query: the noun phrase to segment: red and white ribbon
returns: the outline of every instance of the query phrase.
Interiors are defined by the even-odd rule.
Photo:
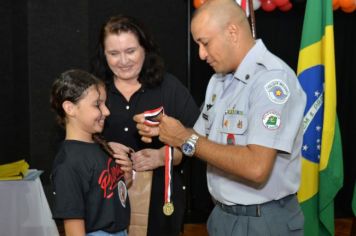
[[[165,203],[169,203],[171,202],[172,190],[172,184],[173,158],[173,147],[171,146],[166,145],[165,148],[165,186],[164,201]]]
[[[164,113],[164,109],[162,105],[161,107],[156,108],[156,109],[145,111],[144,114],[145,119],[144,124],[151,126],[155,126],[159,125],[160,119],[160,115],[161,117]]]

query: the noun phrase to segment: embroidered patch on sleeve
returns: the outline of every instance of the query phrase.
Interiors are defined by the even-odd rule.
[[[281,123],[280,115],[277,112],[273,111],[268,111],[263,115],[263,119],[262,120],[263,124],[267,129],[271,130],[275,130],[279,128]]]
[[[282,81],[278,79],[274,79],[274,80],[269,81],[264,87],[269,99],[274,103],[279,104],[284,104],[288,99],[290,95],[290,92],[288,86]]]

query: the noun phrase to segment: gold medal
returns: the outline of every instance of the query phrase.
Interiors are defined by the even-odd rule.
[[[167,216],[173,215],[172,214],[174,211],[174,206],[172,202],[168,202],[164,204],[163,209],[163,213]]]

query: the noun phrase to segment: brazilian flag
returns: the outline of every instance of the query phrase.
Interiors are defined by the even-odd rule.
[[[298,78],[307,95],[307,104],[305,109],[303,122],[304,134],[302,150],[302,169],[301,184],[298,194],[298,198],[305,216],[305,236],[334,235],[334,198],[343,184],[343,168],[341,140],[338,121],[336,111],[336,89],[333,24],[333,17],[332,0],[307,0],[302,35],[301,44],[298,62]]]

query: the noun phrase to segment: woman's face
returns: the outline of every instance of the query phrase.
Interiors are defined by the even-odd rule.
[[[140,45],[134,33],[128,32],[123,32],[119,34],[109,34],[106,38],[104,42],[104,46],[105,54],[108,65],[116,78],[123,80],[137,80],[143,65],[145,57],[145,52],[144,48]]]

